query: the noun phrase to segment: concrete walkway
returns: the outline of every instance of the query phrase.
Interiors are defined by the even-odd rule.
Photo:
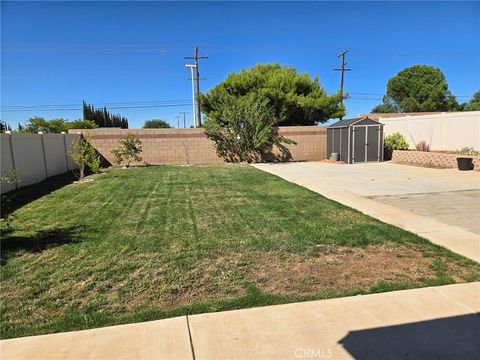
[[[480,237],[476,232],[480,217],[480,173],[476,171],[462,172],[455,169],[434,169],[386,163],[377,163],[346,165],[340,165],[317,162],[307,163],[261,164],[253,165],[257,168],[278,176],[288,181],[301,185],[326,197],[358,210],[382,221],[415,233],[435,243],[476,261],[480,262]],[[439,199],[443,199],[448,195],[449,206],[441,207]],[[470,198],[467,203],[464,198],[466,192]]]
[[[26,359],[240,359],[383,359],[475,359],[480,352],[480,283],[470,283],[325,300],[206,314],[74,332],[0,341],[1,360]]]

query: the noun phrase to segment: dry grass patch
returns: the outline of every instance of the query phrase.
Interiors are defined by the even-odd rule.
[[[215,254],[200,262],[197,267],[202,270],[202,275],[192,287],[195,291],[178,299],[182,302],[187,298],[189,302],[194,300],[199,294],[201,298],[209,297],[209,288],[215,288],[215,295],[241,295],[244,289],[242,281],[253,284],[263,291],[270,293],[283,295],[287,294],[304,295],[310,295],[320,291],[336,291],[340,292],[355,288],[362,289],[367,289],[381,282],[410,281],[417,281],[435,277],[434,271],[428,267],[432,262],[432,258],[424,257],[421,252],[406,246],[400,246],[381,245],[362,248],[353,248],[337,246],[330,246],[327,253],[323,251],[316,256],[307,256],[299,254],[271,252],[246,252],[238,254]]]

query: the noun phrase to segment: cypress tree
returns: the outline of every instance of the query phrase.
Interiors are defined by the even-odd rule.
[[[128,128],[128,120],[125,118],[117,114],[112,114],[107,111],[106,107],[99,109],[95,109],[94,106],[86,104],[83,100],[83,114],[84,120],[90,120],[100,127],[113,127]]]

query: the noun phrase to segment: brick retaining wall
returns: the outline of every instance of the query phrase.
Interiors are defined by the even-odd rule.
[[[205,164],[224,163],[223,159],[217,156],[214,143],[207,138],[202,129],[132,129],[103,128],[91,130],[85,130],[73,129],[68,132],[73,133],[82,133],[89,136],[91,144],[112,164],[114,159],[110,151],[118,146],[118,141],[128,133],[133,134],[141,140],[143,149],[141,161],[153,164],[171,163],[180,164]],[[293,127],[279,127],[279,133],[284,136],[297,142],[297,145],[288,145],[293,161],[318,161],[326,159],[326,128],[315,126],[295,126]]]
[[[454,153],[434,152],[428,152],[405,150],[394,150],[392,156],[392,161],[395,162],[405,163],[409,163],[432,167],[443,168],[457,168],[457,163],[456,159],[459,155]],[[480,171],[480,157],[476,156],[473,161],[475,166],[474,170]]]

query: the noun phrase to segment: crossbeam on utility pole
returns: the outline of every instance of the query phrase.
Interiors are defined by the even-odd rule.
[[[208,59],[208,56],[199,56],[198,53],[198,46],[196,46],[194,52],[194,56],[192,57],[183,57],[186,59],[193,59],[195,64],[195,68],[196,74],[195,78],[196,82],[196,95],[197,109],[196,107],[197,115],[198,127],[202,127],[201,120],[200,95],[200,80],[205,80],[205,78],[200,79],[199,64],[199,60],[204,59]]]
[[[337,68],[333,70],[337,71],[341,71],[341,81],[340,86],[341,102],[343,105],[344,81],[344,72],[347,71],[351,71],[351,69],[345,67],[345,65],[349,64],[345,61],[345,55],[350,51],[348,50],[344,50],[337,56],[338,58],[341,57],[342,59],[341,68]]]

